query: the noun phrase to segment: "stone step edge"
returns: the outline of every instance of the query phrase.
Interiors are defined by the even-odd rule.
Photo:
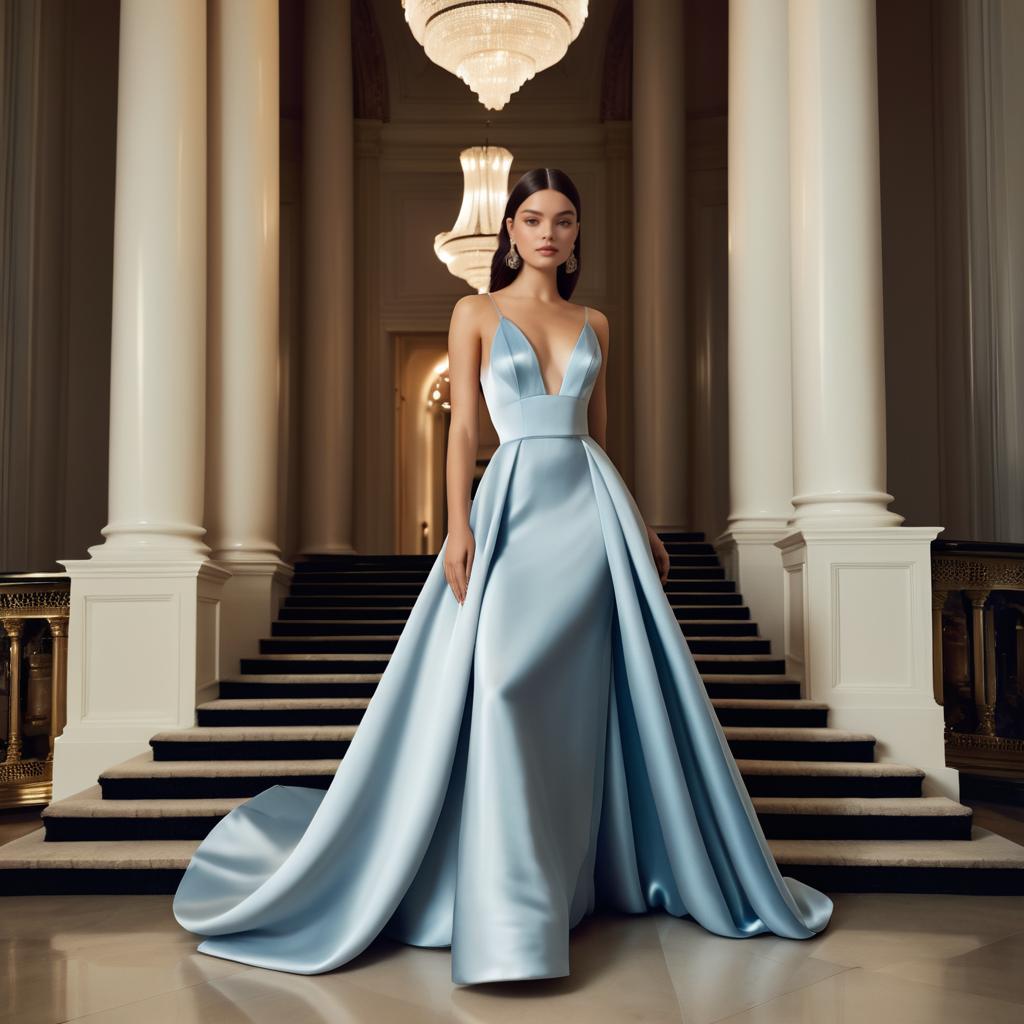
[[[334,775],[341,761],[337,758],[308,758],[275,760],[249,759],[155,761],[151,749],[101,772],[99,779],[106,780],[187,777],[244,777],[302,775]],[[895,762],[804,761],[737,759],[736,763],[742,775],[811,776],[877,778],[892,777],[925,779],[926,773],[918,767]]]
[[[94,785],[86,790],[49,805],[44,809],[41,816],[44,820],[59,818],[135,818],[220,817],[247,801],[249,797],[217,797],[138,799],[104,799],[100,785]]]
[[[753,805],[759,813],[776,815],[861,817],[867,816],[902,817],[970,817],[973,813],[972,809],[949,798],[939,797],[751,797]]]
[[[897,867],[985,870],[996,868],[1024,871],[1024,847],[975,825],[970,840],[766,840],[774,857],[783,869],[789,865],[851,866],[864,868]],[[15,869],[185,869],[201,840],[145,840],[44,842],[44,830],[40,828],[0,847],[0,871]]]
[[[364,708],[369,705],[371,697],[260,697],[256,698],[217,698],[197,705],[197,710],[229,711],[234,710],[286,710]],[[829,704],[802,699],[717,698],[711,698],[712,705],[717,708],[728,709],[746,709],[772,711],[801,710],[828,711]]]
[[[837,816],[848,817],[871,816],[898,817],[970,817],[973,812],[971,808],[945,797],[866,798],[862,797],[752,797],[752,804],[758,812],[764,814],[803,816]],[[41,818],[157,818],[222,816],[247,801],[250,797],[216,797],[133,799],[104,799],[100,785],[96,785],[50,805],[43,810]]]

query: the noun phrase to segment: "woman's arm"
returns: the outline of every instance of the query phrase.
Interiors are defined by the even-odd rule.
[[[446,481],[448,505],[448,533],[445,562],[445,576],[456,598],[460,603],[464,601],[475,551],[475,544],[469,522],[472,477],[477,455],[479,430],[479,390],[481,343],[475,296],[464,296],[455,304],[451,318],[448,342],[450,402],[450,422],[446,466]]]
[[[610,338],[609,324],[605,315],[598,310],[590,308],[590,320],[598,338],[602,353],[602,360],[597,379],[592,393],[588,411],[588,428],[591,435],[607,454],[606,440],[607,422],[606,376]],[[659,536],[650,526],[645,526],[653,555],[663,585],[667,580],[670,564],[669,556]]]

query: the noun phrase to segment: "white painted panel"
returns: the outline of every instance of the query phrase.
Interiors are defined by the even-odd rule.
[[[913,562],[855,564],[838,562],[831,566],[831,611],[833,619],[834,657],[833,685],[837,689],[908,689],[914,686],[912,652],[914,641],[912,598],[914,590]]]
[[[177,700],[181,671],[179,648],[181,634],[180,599],[177,594],[95,595],[85,595],[84,606],[85,679],[103,683],[86,687],[83,697],[83,721],[96,724],[143,720],[149,722],[177,722]]]

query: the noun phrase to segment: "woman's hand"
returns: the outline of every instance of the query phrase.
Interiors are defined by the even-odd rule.
[[[647,531],[653,558],[658,569],[661,582],[664,585],[668,578],[670,565],[670,559],[666,549],[657,532],[647,525]]]
[[[475,553],[475,539],[469,526],[449,531],[444,562],[444,573],[454,595],[461,605],[464,601]]]

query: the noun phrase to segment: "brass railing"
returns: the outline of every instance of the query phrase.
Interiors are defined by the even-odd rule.
[[[0,736],[3,759],[0,763],[0,809],[49,803],[52,793],[54,742],[66,723],[67,640],[70,591],[70,579],[62,573],[28,573],[0,574]]]
[[[935,700],[944,706],[946,757],[948,765],[979,774],[1024,779],[1024,545],[938,540],[932,546],[933,634]]]

